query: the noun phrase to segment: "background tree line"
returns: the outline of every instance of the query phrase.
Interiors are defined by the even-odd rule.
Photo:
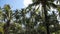
[[[60,34],[60,24],[59,22],[60,18],[58,21],[58,17],[60,17],[60,7],[58,3],[60,2],[59,0],[31,0],[34,2],[27,7],[20,10],[16,9],[17,10],[12,10],[10,6],[11,5],[6,4],[6,6],[5,4],[3,8],[0,7],[0,34]],[[53,11],[50,9],[55,9]],[[53,3],[56,1],[56,4]],[[57,4],[58,4],[58,5],[57,6]],[[57,11],[54,11],[55,10]]]

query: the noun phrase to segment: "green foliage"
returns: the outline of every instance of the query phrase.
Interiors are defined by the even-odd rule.
[[[56,0],[32,0],[34,2],[31,4],[26,8],[25,9],[24,8],[20,10],[17,9],[16,10],[11,10],[11,8],[10,5],[4,5],[3,9],[2,8],[0,8],[0,21],[1,23],[0,23],[0,32],[2,32],[3,34],[9,34],[10,33],[10,34],[47,34],[47,32],[49,32],[49,34],[51,33],[51,34],[57,34],[57,33],[60,34],[60,25],[57,19],[57,17],[55,11],[52,11],[52,13],[51,13],[50,9],[51,9],[51,7],[56,8],[59,12],[60,13],[60,7],[57,7],[57,5],[55,5],[53,2]],[[50,11],[50,14],[48,13]],[[40,8],[40,6],[42,7]],[[40,4],[42,4],[40,5]],[[26,15],[28,15],[26,16]],[[42,5],[42,6],[41,5]],[[37,6],[38,6],[38,7]],[[40,10],[41,9],[41,10]],[[6,33],[5,32],[6,32]],[[7,32],[8,32],[8,33]]]

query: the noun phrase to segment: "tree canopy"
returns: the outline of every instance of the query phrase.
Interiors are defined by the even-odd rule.
[[[32,0],[33,3],[31,4],[27,7],[20,10],[16,9],[16,10],[13,10],[11,9],[10,5],[8,5],[8,4],[4,5],[4,7],[2,8],[0,7],[0,34],[60,34],[60,21],[59,20],[60,20],[59,18],[60,18],[60,5],[57,3],[60,2],[60,0]],[[54,2],[56,1],[56,4]],[[55,9],[52,11],[52,9]],[[53,8],[51,9],[51,8]],[[55,10],[57,10],[55,11]]]

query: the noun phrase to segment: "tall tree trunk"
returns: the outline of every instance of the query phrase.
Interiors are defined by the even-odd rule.
[[[4,26],[4,34],[9,34],[9,32],[10,20],[7,20],[6,24]]]
[[[42,3],[44,4],[42,5],[44,9],[45,20],[46,26],[47,34],[50,34],[49,27],[48,19],[46,7],[46,0],[44,0]]]

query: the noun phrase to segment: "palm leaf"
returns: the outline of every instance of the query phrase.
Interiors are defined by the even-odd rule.
[[[54,8],[57,8],[57,5],[56,5],[52,2],[47,3]]]

